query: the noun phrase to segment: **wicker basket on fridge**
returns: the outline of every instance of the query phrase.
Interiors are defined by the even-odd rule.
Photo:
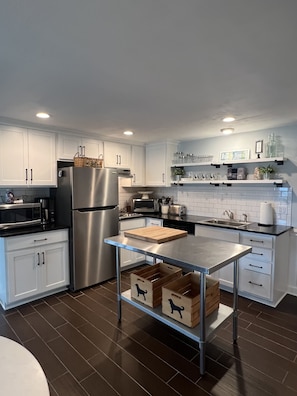
[[[86,167],[103,168],[103,158],[101,154],[99,157],[100,158],[93,158],[82,156],[80,156],[77,152],[74,157],[74,166],[77,167]]]

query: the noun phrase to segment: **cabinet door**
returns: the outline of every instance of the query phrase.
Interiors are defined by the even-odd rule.
[[[55,151],[55,134],[51,133],[47,133],[42,131],[28,130],[28,146],[29,152],[28,175],[28,184],[36,185],[49,186],[57,186],[57,171]]]
[[[145,185],[145,151],[143,146],[132,146],[131,167],[131,172],[132,176],[131,183],[132,181],[132,186],[141,186]]]
[[[120,178],[120,183],[122,187],[144,186],[145,184],[145,148],[142,146],[132,146],[131,149],[131,172],[132,178]]]
[[[163,221],[162,219],[152,218],[146,218],[146,227],[153,226],[157,226],[162,227],[163,225]]]
[[[127,267],[134,264],[145,261],[145,255],[140,253],[131,251],[126,249],[120,249],[120,256],[121,268]],[[146,223],[144,218],[134,218],[136,219],[131,219],[125,220],[120,222],[120,234],[124,234],[124,231],[127,230],[139,228],[144,227]]]
[[[166,154],[164,145],[156,145],[152,146],[146,146],[146,185],[148,186],[152,185],[153,186],[164,186],[166,183],[166,161],[165,154]]]
[[[69,284],[69,277],[68,254],[68,242],[61,242],[49,246],[45,246],[40,248],[41,267],[42,272],[41,277],[41,288],[42,292],[58,288]]]
[[[83,154],[87,157],[95,158],[99,158],[101,155],[103,159],[103,142],[95,139],[82,139],[82,144]]]
[[[28,165],[27,138],[27,133],[26,129],[5,127],[0,127],[0,186],[19,186],[26,185],[26,169]]]
[[[57,159],[62,160],[73,160],[74,157],[76,153],[79,153],[79,155],[83,155],[82,148],[82,142],[80,137],[79,136],[71,135],[67,135],[59,134],[58,136],[57,155]]]
[[[239,243],[239,232],[232,230],[228,230],[221,228],[210,227],[199,225],[195,225],[195,236],[202,236],[211,238],[228,242]],[[220,285],[226,286],[228,289],[233,288],[233,263],[231,263],[212,274],[212,276],[220,280]]]
[[[167,143],[150,144],[146,146],[146,186],[171,186],[171,168],[173,156],[177,149],[177,144],[173,142],[165,142]]]
[[[124,269],[126,267],[145,261],[145,255],[140,253],[131,251],[126,249],[120,249],[120,263],[121,269]],[[124,231],[120,231],[119,233],[120,235],[124,234]]]
[[[117,143],[111,142],[105,142],[104,145],[104,158],[105,166],[107,167],[126,168],[130,168],[131,164],[131,146],[126,144]]]
[[[39,292],[39,272],[40,262],[35,249],[25,249],[14,252],[9,252],[7,255],[7,285],[8,291],[7,302],[8,304],[15,301],[22,300],[35,295]]]

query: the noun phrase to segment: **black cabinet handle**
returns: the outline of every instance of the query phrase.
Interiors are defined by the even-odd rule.
[[[249,266],[256,268],[263,269],[263,266],[253,265],[254,264],[249,264]]]
[[[263,287],[263,285],[261,284],[256,283],[251,281],[247,282],[249,283],[256,286]]]

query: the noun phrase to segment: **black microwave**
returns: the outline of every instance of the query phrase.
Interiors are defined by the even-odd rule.
[[[0,204],[0,229],[5,229],[19,227],[29,226],[41,224],[41,207],[40,203],[24,203],[20,204]]]

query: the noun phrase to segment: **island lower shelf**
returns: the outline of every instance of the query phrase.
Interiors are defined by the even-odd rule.
[[[140,310],[151,316],[170,327],[190,338],[195,341],[200,342],[200,324],[193,328],[188,327],[163,314],[161,306],[155,308],[151,308],[131,298],[131,289],[121,293],[121,299],[134,306]],[[219,309],[211,314],[205,318],[206,338],[216,329],[229,317],[233,315],[233,309],[223,304],[219,304]]]

